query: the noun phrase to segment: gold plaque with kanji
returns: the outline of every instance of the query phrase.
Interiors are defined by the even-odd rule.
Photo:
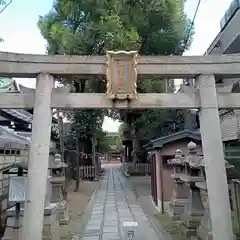
[[[106,72],[107,86],[106,99],[119,100],[135,99],[137,96],[137,58],[138,54],[137,51],[129,51],[131,52],[120,51],[116,52],[112,51],[107,51],[107,65]]]

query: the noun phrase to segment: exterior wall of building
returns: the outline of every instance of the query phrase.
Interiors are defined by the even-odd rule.
[[[182,150],[182,151],[185,156],[188,152],[187,148],[187,144],[191,141],[195,142],[197,144],[198,148],[199,149],[197,149],[200,154],[202,154],[201,142],[189,139],[185,138],[187,139],[179,140],[174,142],[168,143],[170,144],[165,144],[161,150],[160,151],[161,155],[164,156],[173,156],[175,155],[175,151],[178,149]]]
[[[163,185],[163,190],[162,192],[161,185],[160,186],[159,191],[164,193],[163,194],[163,201],[170,201],[173,195],[174,187],[174,182],[171,176],[172,173],[173,175],[173,168],[169,166],[170,167],[166,167],[166,165],[164,164],[162,172],[163,176],[162,175]],[[161,177],[159,175],[160,180],[158,181],[161,181]]]
[[[240,41],[240,33],[239,29],[240,15],[240,9],[237,10],[237,11],[229,22],[226,26],[216,37],[212,43],[209,47],[206,53],[207,54],[224,54],[239,53],[240,51]]]
[[[223,142],[225,142],[238,139],[239,123],[238,125],[239,117],[237,117],[234,111],[228,111],[222,114],[220,112],[221,130],[222,134],[222,138]]]

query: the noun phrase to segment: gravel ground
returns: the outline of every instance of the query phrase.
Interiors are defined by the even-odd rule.
[[[69,186],[68,191],[68,195],[67,204],[69,212],[70,218],[71,219],[69,224],[67,225],[60,226],[60,234],[61,240],[70,240],[82,230],[80,226],[82,225],[81,221],[85,210],[86,210],[89,201],[95,189],[98,185],[98,182],[90,181],[81,181],[80,183],[79,190],[78,192],[74,192],[75,186],[75,181]]]

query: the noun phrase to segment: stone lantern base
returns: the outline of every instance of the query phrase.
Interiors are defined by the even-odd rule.
[[[59,224],[60,225],[68,225],[70,220],[69,214],[67,206],[67,203],[64,199],[62,202],[58,203],[57,210],[57,216]]]
[[[169,208],[169,213],[173,221],[180,221],[181,219],[181,217],[184,211],[184,207],[187,202],[187,199],[176,199],[172,198],[170,203],[169,206],[170,210]]]
[[[57,218],[57,204],[51,203],[44,207],[44,218],[43,223],[42,240],[60,240],[59,232],[58,230],[59,226]],[[7,220],[7,224],[3,239],[4,240],[23,240],[22,237],[22,225],[24,209],[22,208],[21,207],[20,216],[20,229],[14,229],[15,223],[15,207],[11,207],[7,212],[7,216],[8,216]]]
[[[200,189],[196,187],[197,186],[191,184],[190,187],[189,195],[187,205],[186,203],[183,215],[181,219],[182,220],[181,227],[183,234],[188,237],[195,236],[197,236],[197,230],[201,223],[202,218],[204,214],[204,206],[202,202],[200,193]]]
[[[197,228],[199,227],[201,220],[201,219],[203,215],[200,213],[198,214],[194,213],[196,214],[191,214],[187,216],[184,217],[184,219],[182,219],[181,229],[183,233],[186,237],[197,236]]]
[[[51,202],[56,203],[57,205],[57,218],[59,222],[59,225],[67,225],[69,222],[69,216],[68,212],[67,203],[63,198],[63,186],[65,179],[66,178],[62,176],[60,177],[52,177],[52,179],[50,181],[52,187],[52,191]]]

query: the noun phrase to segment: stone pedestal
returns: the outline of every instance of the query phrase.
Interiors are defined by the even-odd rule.
[[[63,186],[65,179],[66,178],[62,176],[60,177],[52,177],[50,181],[52,187],[52,191],[51,202],[52,202],[57,204],[57,217],[60,225],[67,225],[69,222],[69,217],[67,205],[66,201],[63,198]]]
[[[57,209],[57,204],[51,203],[44,208],[44,216],[43,225],[42,236],[42,240],[60,240],[60,236],[59,235],[58,230]],[[11,207],[7,212],[7,216],[8,216],[7,220],[7,224],[3,239],[4,240],[25,240],[23,239],[22,238],[22,223],[24,210],[25,209],[21,208],[20,215],[20,229],[14,229],[15,227],[15,207]]]
[[[55,203],[63,201],[63,185],[65,178],[66,177],[61,176],[59,177],[53,177],[50,179],[51,189],[52,187],[51,194],[52,192],[51,198],[51,202],[54,202]]]
[[[57,211],[58,215],[58,219],[59,225],[68,225],[69,221],[70,221],[69,214],[67,206],[67,203],[64,199],[62,202],[58,203]]]
[[[135,240],[139,239],[139,236],[136,235],[138,235],[136,231],[137,231],[138,225],[138,223],[136,222],[123,222],[121,226],[121,234],[124,240],[127,239]]]
[[[187,194],[188,192],[183,181],[182,181],[176,176],[172,176],[175,180],[175,188],[173,193],[173,197],[172,197],[169,205],[170,209],[170,215],[174,221],[179,221],[184,211],[184,208],[188,200],[188,196]]]
[[[207,201],[205,205],[204,215],[201,221],[201,223],[198,229],[197,230],[197,236],[202,240],[213,240],[212,231],[210,215],[210,212],[208,200]]]
[[[184,212],[181,219],[182,221],[181,228],[184,235],[188,237],[195,236],[197,235],[197,228],[200,226],[201,220],[204,214],[204,207],[201,199],[200,190],[198,187],[196,187],[194,183],[190,183],[190,188],[188,200],[187,204],[185,205]]]

